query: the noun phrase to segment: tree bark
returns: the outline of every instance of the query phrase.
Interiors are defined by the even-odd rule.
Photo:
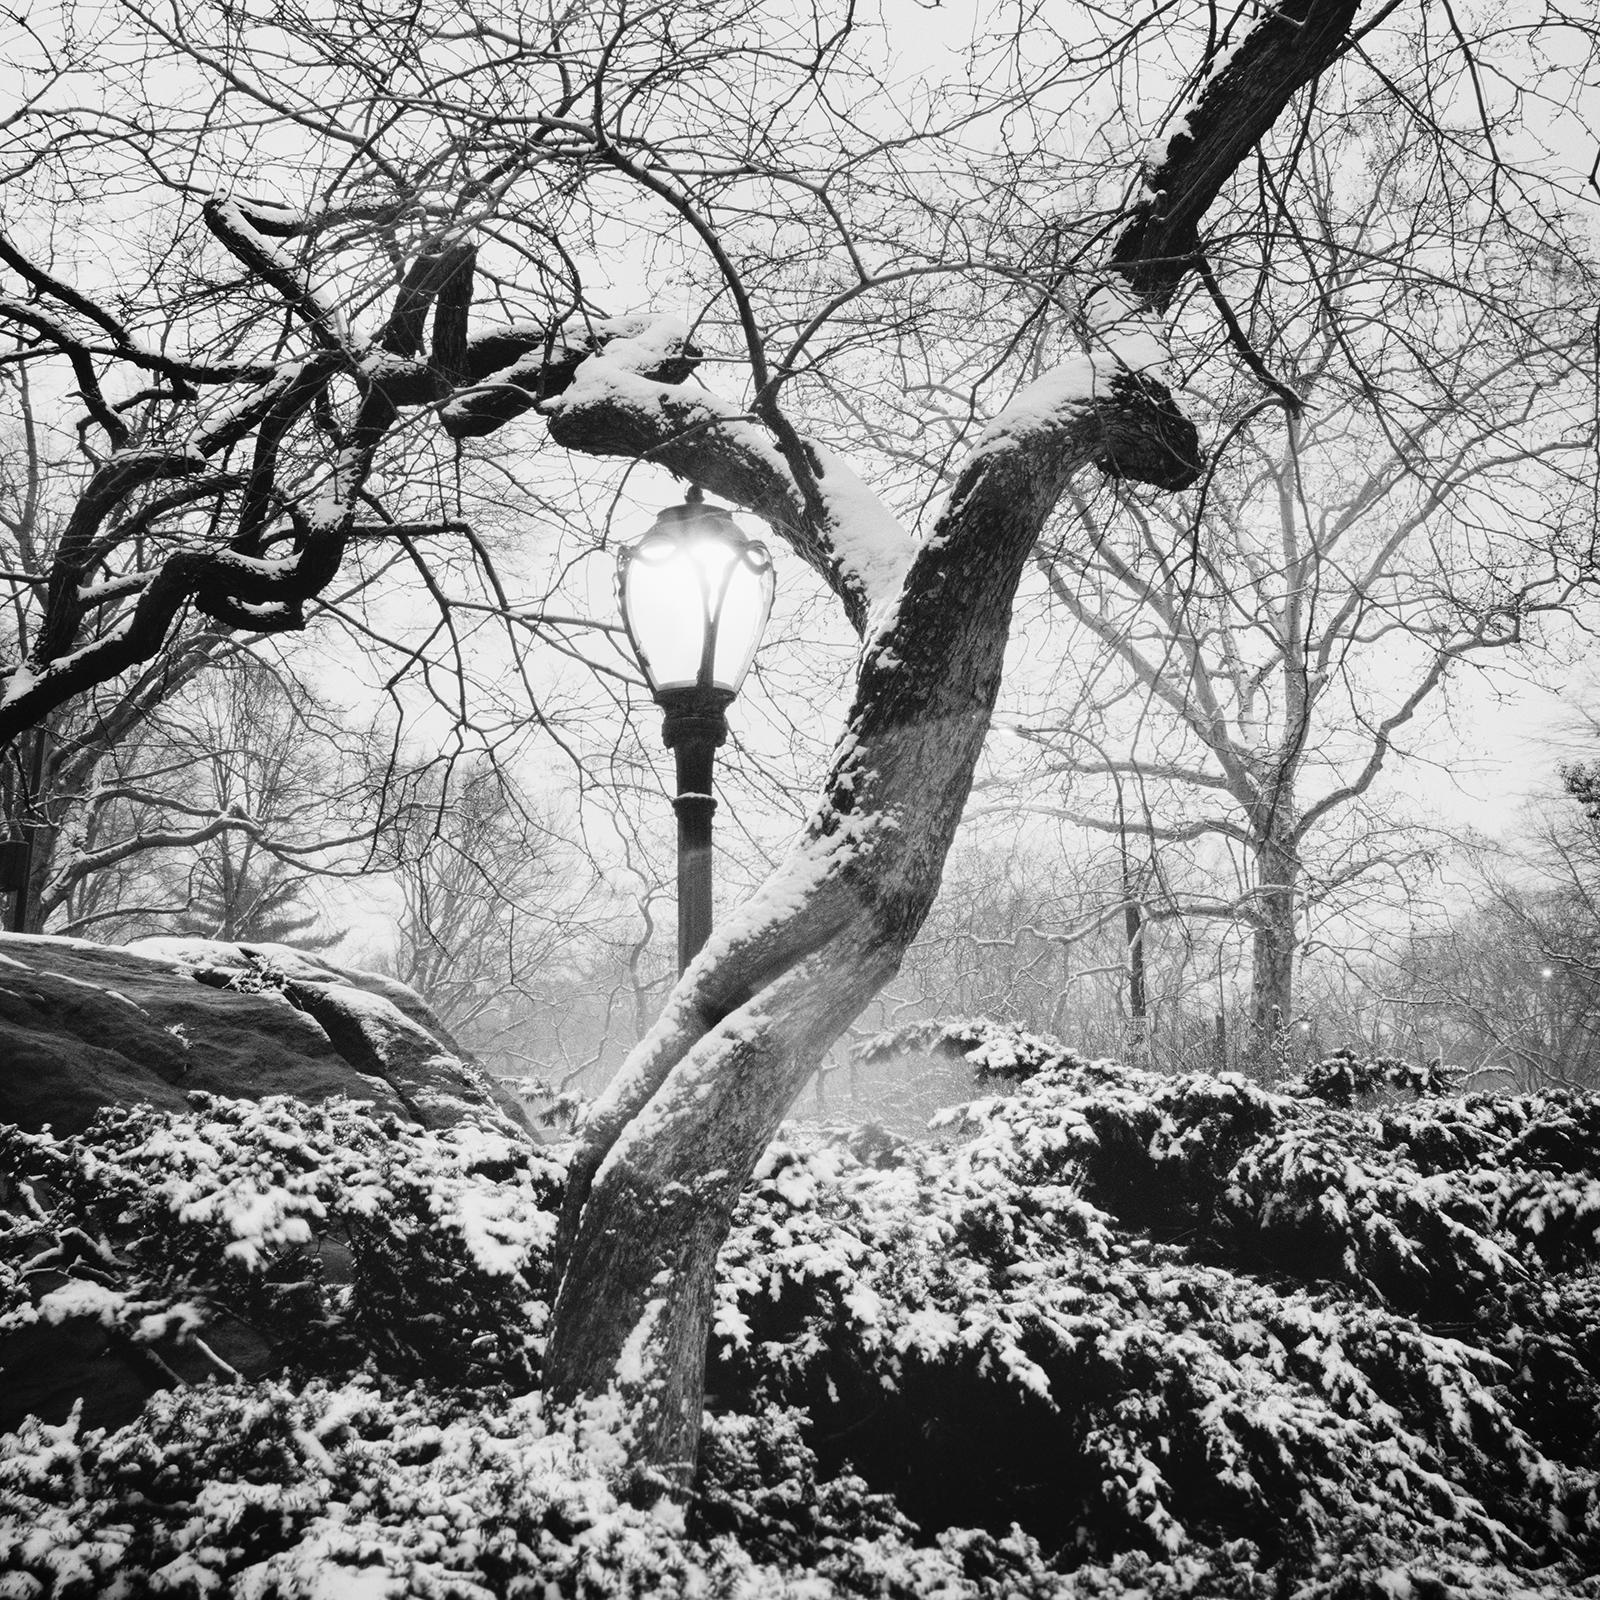
[[[1256,896],[1253,909],[1255,924],[1252,939],[1251,1006],[1251,1053],[1258,1069],[1271,1073],[1275,1069],[1274,1044],[1277,1032],[1292,1021],[1297,944],[1296,925],[1299,866],[1293,844],[1274,834],[1256,844]]]

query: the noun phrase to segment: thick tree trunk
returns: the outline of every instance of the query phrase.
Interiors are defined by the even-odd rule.
[[[615,1383],[632,1414],[632,1451],[651,1483],[679,1493],[692,1476],[702,1417],[704,1361],[711,1318],[715,1260],[728,1231],[734,1204],[777,1126],[828,1046],[895,970],[902,946],[865,916],[858,927],[794,969],[748,1013],[708,1034],[675,1071],[667,1086],[615,1144],[595,1176],[563,1283],[546,1360],[546,1388],[558,1401],[599,1394]]]
[[[1255,919],[1252,947],[1250,1055],[1257,1070],[1270,1073],[1277,1069],[1276,1045],[1279,1032],[1293,1021],[1299,864],[1293,845],[1276,836],[1257,845]]]

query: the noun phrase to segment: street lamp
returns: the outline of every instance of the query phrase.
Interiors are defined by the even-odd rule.
[[[654,698],[664,712],[663,737],[676,761],[678,836],[678,952],[680,974],[709,937],[712,916],[712,779],[715,749],[727,738],[726,714],[752,662],[771,609],[774,585],[771,557],[763,545],[747,536],[724,509],[704,505],[699,489],[691,487],[686,504],[664,509],[646,534],[620,551],[617,582],[622,621]]]

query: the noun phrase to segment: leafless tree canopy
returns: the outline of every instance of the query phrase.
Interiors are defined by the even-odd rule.
[[[372,552],[402,552],[438,607],[434,543],[478,545],[453,488],[458,467],[516,449],[659,465],[769,522],[864,638],[851,710],[810,821],[761,891],[715,935],[589,1123],[563,1226],[567,1261],[546,1374],[557,1398],[596,1393],[621,1375],[641,1386],[640,1460],[669,1467],[693,1458],[711,1268],[735,1196],[817,1056],[894,971],[931,904],[997,696],[1017,586],[1038,551],[1058,604],[1082,620],[1116,589],[1103,643],[1130,664],[1151,621],[1194,644],[1176,712],[1275,850],[1322,800],[1273,796],[1317,695],[1333,692],[1349,638],[1394,623],[1439,656],[1508,627],[1568,582],[1593,522],[1594,348],[1572,307],[1593,304],[1592,173],[1573,153],[1596,31],[1549,8],[1294,0],[1225,12],[1199,5],[868,14],[735,0],[633,7],[369,10],[345,0],[318,11],[229,5],[55,12],[32,18],[32,98],[4,124],[7,361],[56,397],[79,466],[70,512],[49,549],[18,550],[10,584],[0,741],[204,629],[298,630]],[[1415,605],[1402,529],[1438,544],[1437,514],[1481,526],[1482,573],[1450,567],[1455,591]],[[1242,540],[1219,579],[1209,530],[1255,475],[1281,502],[1271,545]],[[1314,429],[1349,484],[1347,523],[1299,504]],[[1509,581],[1492,551],[1507,497],[1541,553]],[[1237,748],[1253,705],[1271,698],[1286,745]]]

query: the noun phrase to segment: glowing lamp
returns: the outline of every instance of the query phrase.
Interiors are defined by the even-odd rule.
[[[713,755],[727,736],[726,713],[750,668],[771,611],[774,589],[772,562],[766,547],[743,532],[726,510],[705,505],[698,490],[692,488],[685,504],[664,509],[646,534],[620,551],[617,584],[623,626],[654,698],[664,712],[663,739],[674,752],[677,767],[679,968],[681,972],[704,943],[711,926],[711,836]]]
[[[764,545],[746,535],[727,512],[692,499],[663,511],[647,534],[621,551],[618,580],[619,598],[624,626],[655,698],[668,711],[691,695],[726,706],[738,692],[759,645],[771,609],[774,585],[771,559]]]

